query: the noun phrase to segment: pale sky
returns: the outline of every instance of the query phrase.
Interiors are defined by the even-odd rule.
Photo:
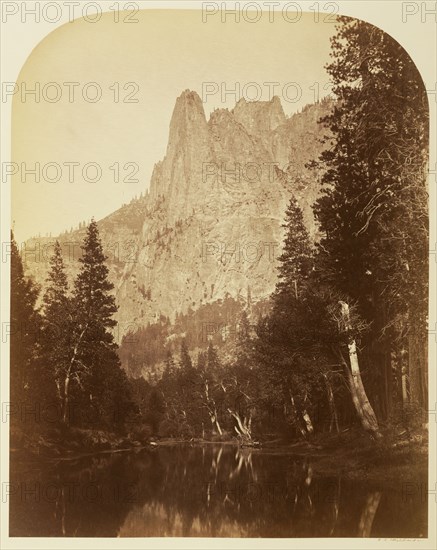
[[[32,52],[21,71],[18,82],[20,92],[14,96],[12,158],[19,166],[12,188],[12,217],[18,242],[37,234],[58,233],[92,217],[100,219],[148,188],[154,164],[165,156],[169,124],[176,98],[186,89],[196,90],[203,99],[207,116],[215,108],[232,108],[240,97],[253,100],[259,90],[262,100],[272,99],[267,82],[281,83],[275,89],[288,116],[306,105],[328,93],[328,77],[323,67],[329,59],[329,38],[335,31],[333,23],[314,22],[313,14],[306,14],[295,24],[279,18],[270,24],[267,16],[256,23],[229,21],[223,24],[219,17],[211,17],[203,24],[200,11],[141,10],[137,15],[139,24],[113,23],[113,14],[107,14],[95,25],[81,20],[64,25],[47,36]],[[83,179],[82,172],[86,163],[97,163],[101,168],[101,180],[91,183],[96,173],[91,164]],[[91,82],[96,82],[103,95],[98,102],[89,102],[82,97],[83,91],[93,100],[97,89]],[[35,88],[36,81],[40,85],[39,102],[29,93],[23,102],[23,92]],[[34,169],[37,161],[41,182],[36,184],[35,176],[24,171]],[[131,177],[139,182],[124,182],[136,165],[139,172]],[[206,97],[201,93],[209,82],[209,90],[218,91]],[[122,100],[130,95],[139,102],[127,103]],[[115,163],[119,163],[120,182],[114,181],[117,170]],[[297,85],[302,95],[296,102]],[[237,86],[237,94],[226,93]],[[118,88],[119,102],[113,101]],[[69,182],[69,176],[73,173],[74,182]],[[58,182],[45,181],[61,177]],[[133,83],[123,90],[124,84]]]

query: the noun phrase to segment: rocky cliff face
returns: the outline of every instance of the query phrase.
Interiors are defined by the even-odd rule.
[[[303,209],[308,228],[313,237],[317,234],[311,208],[319,190],[318,178],[305,167],[306,162],[317,158],[321,151],[323,131],[317,120],[332,108],[329,102],[309,106],[300,113],[287,119],[277,96],[268,102],[247,102],[241,99],[233,110],[217,109],[207,121],[200,97],[195,92],[186,91],[177,99],[170,125],[168,146],[164,159],[155,165],[148,192],[99,222],[100,229],[119,306],[117,340],[127,333],[156,320],[161,314],[172,318],[175,314],[230,295],[234,297],[246,295],[249,288],[253,302],[267,296],[273,291],[276,280],[277,258],[281,251],[283,236],[282,224],[287,203],[291,193],[295,194]],[[26,269],[43,286],[52,239],[35,239],[26,244],[26,250],[36,249],[36,255],[26,254]],[[78,268],[77,259],[84,228],[60,236],[69,272],[73,276]]]

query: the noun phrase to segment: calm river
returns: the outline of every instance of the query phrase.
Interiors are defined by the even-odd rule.
[[[368,537],[423,537],[427,535],[427,493],[419,487],[402,483],[386,485],[347,481],[340,476],[322,477],[314,473],[311,463],[286,454],[274,454],[229,446],[201,446],[175,445],[131,452],[116,453],[54,463],[21,465],[11,472],[10,503],[10,536],[99,537]]]

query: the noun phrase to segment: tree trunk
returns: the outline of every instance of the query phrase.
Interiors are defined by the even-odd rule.
[[[417,323],[413,319],[410,326],[410,333],[408,337],[408,366],[409,374],[410,396],[411,402],[415,403],[426,410],[428,401],[427,380],[427,343],[426,336],[421,338],[421,327],[424,334],[426,330]]]
[[[242,420],[238,412],[235,412],[228,408],[228,411],[231,415],[236,420],[237,424],[234,428],[242,443],[248,445],[255,445],[256,443],[252,437],[251,430],[251,426],[252,420],[250,415],[249,418],[244,417]]]
[[[224,435],[223,434],[221,427],[218,420],[217,415],[215,415],[215,422],[216,428],[220,436]]]
[[[215,400],[211,399],[209,392],[209,385],[207,379],[204,384],[205,397],[206,399],[205,405],[209,414],[212,425],[215,426],[217,431],[220,436],[224,435],[223,434],[221,427],[219,423],[216,404],[215,405]]]
[[[334,397],[331,384],[328,377],[326,373],[323,374],[327,390],[328,400],[330,411],[331,418],[329,430],[331,433],[333,425],[335,425],[336,431],[338,434],[339,432],[338,418],[337,414]]]
[[[314,431],[313,425],[310,417],[306,409],[303,410],[302,416],[304,420],[307,431],[311,435]]]
[[[306,438],[307,436],[307,432],[305,428],[302,425],[299,419],[299,414],[298,416],[297,408],[295,402],[294,397],[291,392],[292,391],[289,391],[292,408],[293,421],[297,426],[303,437]]]
[[[386,329],[388,322],[385,304],[382,303],[378,309],[376,321],[376,335],[387,334],[381,342],[378,336],[375,345],[375,353],[371,359],[377,363],[373,366],[382,374],[383,383],[380,391],[382,415],[380,417],[386,420],[391,416],[393,397],[393,379],[391,353],[389,348],[388,341],[392,332],[390,329]]]
[[[377,420],[373,409],[369,401],[362,382],[357,353],[355,339],[349,336],[348,346],[351,370],[346,367],[346,371],[353,400],[355,407],[363,428],[377,438],[381,437]],[[349,332],[352,330],[348,304],[344,302],[340,302],[345,329]]]
[[[405,407],[408,403],[407,379],[407,371],[406,367],[403,366],[401,370],[402,390],[402,400],[403,406],[405,409]]]
[[[65,379],[64,385],[64,389],[63,410],[63,423],[68,426],[69,422],[68,410],[69,406],[69,386],[70,378],[68,374]]]

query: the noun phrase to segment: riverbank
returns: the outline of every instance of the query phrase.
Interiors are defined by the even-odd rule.
[[[87,430],[71,428],[62,432],[56,431],[43,435],[16,433],[11,437],[11,454],[17,461],[68,461],[94,455],[135,451],[180,445],[185,445],[194,447],[215,445],[239,447],[242,453],[259,453],[275,455],[288,455],[294,459],[309,462],[314,476],[340,476],[345,479],[398,484],[400,479],[413,483],[420,483],[427,479],[428,465],[428,439],[426,430],[411,432],[394,432],[386,429],[380,442],[375,442],[360,430],[346,430],[337,434],[321,434],[308,441],[287,442],[280,438],[262,440],[260,446],[250,447],[240,447],[236,439],[220,441],[197,439],[186,440],[178,439],[155,439],[145,434],[141,437],[130,435],[124,435],[98,430]]]
[[[323,434],[315,438],[311,442],[307,441],[292,443],[285,445],[278,441],[266,442],[263,446],[264,452],[275,454],[288,453],[303,460],[311,461],[311,466],[315,475],[332,476],[341,475],[344,479],[374,482],[398,483],[400,479],[415,483],[419,483],[428,478],[428,435],[426,430],[422,429],[411,432],[404,431],[396,432],[386,429],[383,433],[383,438],[376,442],[359,430],[346,430],[338,434]]]
[[[10,446],[11,455],[19,460],[58,459],[65,459],[102,453],[126,451],[144,447],[149,444],[149,436],[141,437],[100,430],[67,428],[65,429],[55,429],[44,432],[25,433],[19,430],[11,431]]]
[[[422,483],[428,476],[428,436],[426,430],[404,431],[383,430],[383,438],[379,441],[375,441],[358,429],[348,429],[339,433],[321,434],[308,441],[287,442],[279,438],[262,440],[260,446],[250,447],[239,447],[242,452],[289,456],[300,460],[310,462],[314,476],[340,476],[345,479],[373,482],[382,482],[395,485],[401,480],[411,483]],[[155,446],[190,445],[238,445],[238,441],[216,441],[194,440],[189,441],[169,439],[155,441]]]

